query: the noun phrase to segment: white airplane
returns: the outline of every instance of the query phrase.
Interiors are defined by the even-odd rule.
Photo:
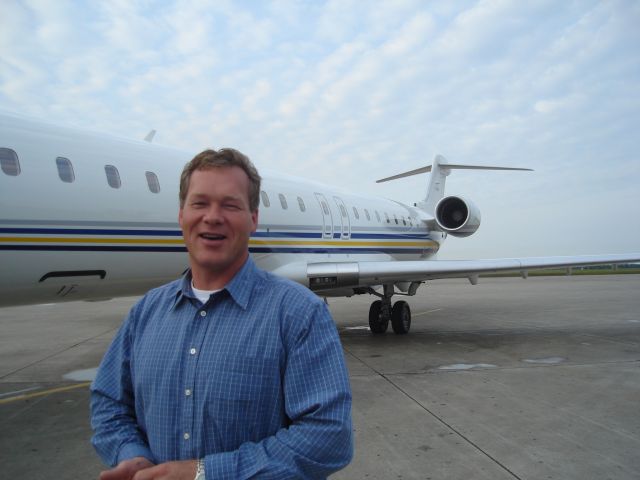
[[[134,141],[36,121],[12,114],[0,114],[0,306],[79,300],[99,300],[117,296],[136,295],[181,275],[189,264],[177,219],[179,175],[184,165],[195,153],[171,149],[142,141]],[[640,254],[441,261],[434,258],[448,235],[463,237],[473,234],[480,225],[480,211],[469,199],[444,195],[445,179],[452,169],[518,169],[450,164],[438,155],[432,165],[391,177],[382,181],[428,172],[432,173],[425,198],[412,206],[369,195],[361,195],[314,182],[261,170],[263,181],[258,229],[250,240],[250,251],[258,266],[301,283],[322,296],[349,296],[369,293],[379,298],[370,306],[369,323],[372,333],[384,333],[390,322],[395,333],[408,333],[412,319],[407,301],[392,302],[393,295],[414,295],[422,283],[439,278],[466,277],[474,284],[481,273],[519,271],[524,277],[529,269],[634,262],[640,260]]]

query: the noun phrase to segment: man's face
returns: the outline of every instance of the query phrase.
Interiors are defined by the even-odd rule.
[[[257,212],[250,212],[248,195],[249,180],[242,168],[235,167],[219,167],[193,171],[191,176],[185,201],[179,212],[179,222],[189,254],[194,281],[197,288],[208,289],[212,286],[198,283],[214,281],[217,285],[210,289],[223,287],[243,265],[248,255],[248,245],[250,234],[257,229]]]

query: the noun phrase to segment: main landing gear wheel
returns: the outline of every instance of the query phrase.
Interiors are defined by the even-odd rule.
[[[411,313],[410,308],[407,302],[403,301],[397,301],[393,306],[391,315],[391,319],[393,331],[397,334],[406,334],[409,332],[411,323]]]
[[[383,314],[382,309],[382,301],[378,300],[372,303],[370,307],[369,316],[369,326],[372,333],[377,334],[382,334],[386,332],[388,328],[389,320],[388,316]]]

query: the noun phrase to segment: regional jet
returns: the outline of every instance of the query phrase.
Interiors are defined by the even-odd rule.
[[[0,119],[0,306],[79,300],[99,300],[117,296],[134,295],[181,276],[189,264],[177,219],[179,175],[184,165],[195,154],[152,144],[150,133],[145,141],[134,141],[39,121],[4,112]],[[384,181],[430,172],[430,180],[425,197],[411,205],[353,192],[264,170],[260,202],[259,226],[250,239],[250,252],[259,267],[301,283],[323,297],[368,294],[377,297],[369,309],[369,327],[373,333],[385,333],[390,323],[395,334],[407,334],[411,324],[410,306],[404,299],[391,303],[395,295],[412,296],[426,281],[456,277],[467,278],[474,284],[481,273],[518,271],[524,276],[533,269],[640,261],[640,254],[488,259],[451,261],[437,260],[437,253],[448,235],[467,238],[480,226],[480,211],[470,199],[444,194],[446,176],[454,169],[513,169],[448,163],[442,156],[436,156],[432,165],[390,177]]]

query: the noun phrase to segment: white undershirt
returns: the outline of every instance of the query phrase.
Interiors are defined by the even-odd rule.
[[[222,290],[223,289],[212,290],[210,291],[197,289],[194,285],[192,280],[191,286],[194,294],[199,301],[203,304],[205,304],[209,299],[211,295],[218,292]]]

